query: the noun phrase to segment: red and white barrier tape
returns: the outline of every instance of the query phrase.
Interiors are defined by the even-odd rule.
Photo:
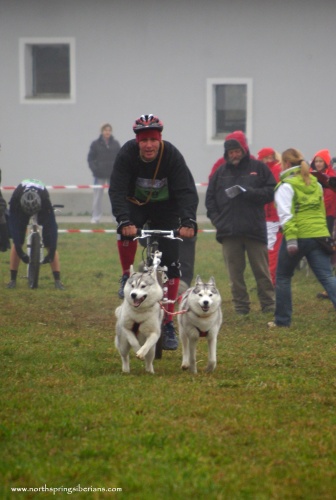
[[[58,229],[58,233],[81,233],[85,234],[94,233],[105,233],[114,234],[116,233],[116,229]],[[199,228],[198,233],[213,233],[216,231],[213,229],[200,229]]]
[[[47,186],[45,187],[49,190],[58,190],[77,189],[96,189],[109,188],[109,184],[105,184],[103,185],[59,185]],[[2,186],[0,189],[3,190],[15,190],[17,186]],[[207,183],[196,183],[197,188],[198,187],[206,186],[209,184]]]

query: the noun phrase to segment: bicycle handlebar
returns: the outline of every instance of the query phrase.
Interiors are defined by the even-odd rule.
[[[133,239],[135,240],[151,236],[158,237],[162,237],[170,239],[177,239],[183,241],[179,236],[179,230],[177,229],[168,230],[152,229],[147,229],[137,228],[137,236]]]

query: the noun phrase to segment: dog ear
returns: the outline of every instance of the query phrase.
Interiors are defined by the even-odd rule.
[[[134,268],[132,264],[130,266],[129,273],[130,271],[130,275],[131,277],[134,273]]]
[[[210,285],[216,286],[215,280],[213,276],[211,276],[208,282],[209,286]]]
[[[200,276],[198,275],[197,274],[195,282],[195,286],[200,285],[204,284],[203,283],[203,282]]]

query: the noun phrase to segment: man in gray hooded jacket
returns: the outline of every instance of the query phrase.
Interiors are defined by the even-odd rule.
[[[274,200],[274,190],[276,182],[271,172],[265,164],[250,157],[246,136],[240,131],[236,131],[226,137],[224,144],[224,155],[225,163],[218,168],[210,180],[206,195],[206,201],[207,215],[217,230],[216,239],[222,246],[223,257],[227,266],[231,284],[231,289],[235,311],[239,314],[244,315],[250,313],[250,300],[244,277],[244,273],[246,266],[246,253],[256,281],[258,296],[262,312],[274,312],[274,289],[270,276],[268,263],[267,236],[264,205]]]

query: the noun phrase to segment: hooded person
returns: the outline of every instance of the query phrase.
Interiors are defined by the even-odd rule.
[[[279,219],[274,202],[272,202],[265,204],[265,213],[267,230],[268,244],[268,251],[270,274],[274,286],[275,284],[278,255],[282,239],[282,236]],[[267,147],[260,149],[257,155],[257,159],[265,163],[272,173],[276,181],[279,182],[282,169],[281,164],[277,158],[277,152],[272,148]]]
[[[268,264],[267,235],[264,205],[273,200],[276,181],[270,169],[262,162],[251,157],[246,137],[242,131],[235,131],[227,136],[224,143],[224,155],[225,163],[221,165],[211,177],[206,194],[206,201],[207,215],[216,229],[216,239],[222,246],[223,256],[229,272],[233,302],[235,310],[238,314],[248,314],[250,310],[250,300],[244,277],[247,255],[257,284],[258,296],[262,312],[272,312],[274,308],[274,289],[270,276]]]
[[[310,165],[312,174],[317,177],[323,188],[323,195],[328,229],[332,237],[333,236],[336,216],[336,191],[330,187],[330,178],[335,182],[336,178],[336,174],[332,165],[332,159],[329,150],[324,149],[316,152]],[[326,291],[317,293],[317,297],[328,299],[328,295]],[[336,262],[335,256],[331,256],[332,265],[335,266]]]
[[[328,150],[324,149],[319,151],[315,154],[311,163],[311,172],[318,180],[322,187],[336,192],[336,173],[333,167],[333,160]]]
[[[299,150],[291,147],[282,153],[282,163],[283,169],[275,193],[275,201],[283,233],[283,238],[278,258],[276,282],[276,306],[274,320],[267,325],[271,327],[287,327],[291,325],[293,309],[291,283],[295,269],[304,256],[314,274],[327,293],[336,310],[336,279],[333,275],[330,262],[329,248],[325,248],[329,241],[322,187],[311,173],[310,167]]]
[[[327,221],[328,228],[331,234],[333,233],[334,222],[336,217],[336,192],[331,189],[328,182],[323,182],[323,179],[328,178],[330,181],[330,178],[336,178],[336,174],[332,167],[332,162],[330,152],[326,149],[324,149],[319,151],[315,154],[311,163],[311,173],[317,177],[318,181],[322,184],[324,192],[324,201],[326,209],[326,213]]]

